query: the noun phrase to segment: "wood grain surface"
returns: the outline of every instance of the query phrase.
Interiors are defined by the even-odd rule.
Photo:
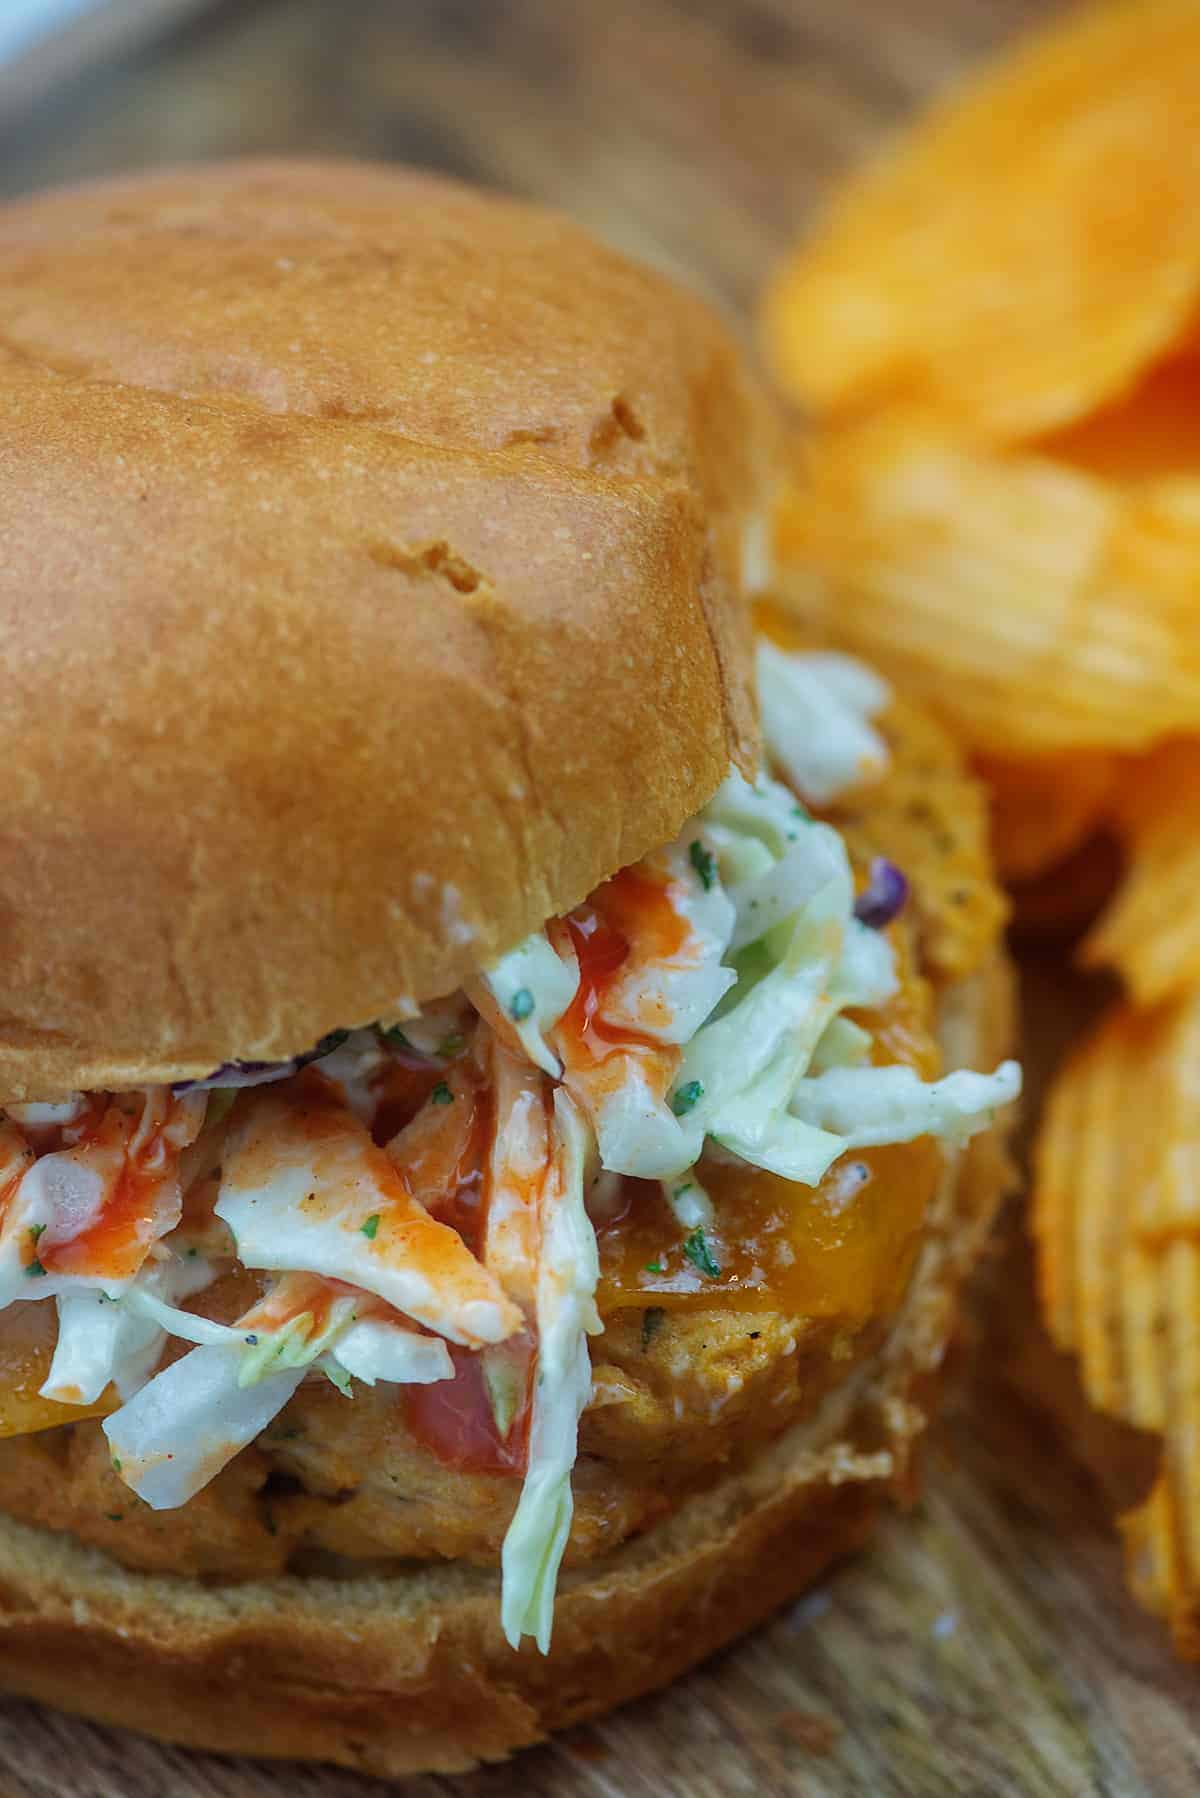
[[[560,203],[613,241],[696,284],[745,325],[763,277],[838,173],[971,61],[1053,7],[1044,0],[440,0],[227,0],[166,31],[144,0],[138,45],[48,85],[44,59],[0,87],[0,189],[9,193],[116,167],[238,151],[305,149],[410,159]],[[873,1548],[758,1633],[668,1691],[499,1769],[408,1783],[405,1798],[958,1798],[1174,1798],[1200,1791],[1200,1675],[1174,1665],[1161,1630],[1125,1597],[1110,1504],[1135,1498],[1148,1481],[1151,1446],[1086,1416],[1070,1370],[1049,1348],[1033,1314],[1027,1254],[1015,1208],[980,1279],[960,1378],[929,1449],[925,1498],[912,1516],[890,1520]],[[367,1798],[372,1784],[338,1772],[189,1756],[13,1703],[0,1705],[0,1798]],[[1043,1068],[1092,1001],[1045,951],[1026,965],[1030,1058]]]

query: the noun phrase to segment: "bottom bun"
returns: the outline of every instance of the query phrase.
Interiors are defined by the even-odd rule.
[[[978,1137],[948,1166],[904,1307],[884,1346],[810,1417],[652,1530],[561,1579],[551,1653],[509,1649],[500,1631],[497,1574],[460,1564],[412,1565],[386,1577],[323,1578],[288,1576],[242,1584],[213,1585],[129,1571],[72,1539],[0,1518],[0,1685],[15,1693],[174,1742],[230,1753],[325,1760],[379,1775],[464,1771],[667,1682],[799,1593],[833,1560],[862,1544],[883,1501],[913,1492],[912,1450],[927,1421],[939,1366],[954,1325],[958,1290],[980,1247],[1007,1178],[1005,1147],[995,1131]],[[988,971],[943,993],[940,1027],[947,1067],[989,1065],[1010,1045],[1011,986],[1007,964],[997,961]]]

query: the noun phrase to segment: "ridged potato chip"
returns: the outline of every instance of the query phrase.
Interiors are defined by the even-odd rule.
[[[1035,1157],[1034,1221],[1043,1312],[1057,1346],[1077,1354],[1087,1399],[1097,1408],[1163,1437],[1162,1475],[1149,1501],[1124,1521],[1131,1586],[1143,1601],[1170,1618],[1179,1651],[1200,1655],[1200,991],[1146,1013],[1119,1005],[1068,1063],[1051,1094]]]
[[[1200,1241],[1181,1238],[1171,1241],[1157,1257],[1160,1379],[1163,1407],[1163,1470],[1147,1502],[1122,1520],[1130,1584],[1139,1600],[1168,1620],[1179,1654],[1200,1660]]]
[[[1112,834],[1106,831],[1091,836],[1065,859],[1029,881],[1011,882],[1008,889],[1014,934],[1023,937],[1061,938],[1075,937],[1095,919],[1116,890],[1122,873],[1120,849]]]
[[[1116,401],[1060,431],[1038,438],[1037,453],[1127,487],[1200,471],[1200,360],[1192,321],[1192,336],[1179,354],[1151,369]]]
[[[1014,759],[1087,748],[1139,750],[1200,720],[1200,478],[1178,476],[1128,490],[1033,453],[973,451],[945,436],[922,415],[899,413],[824,434],[809,446],[777,509],[775,539],[779,596],[826,638],[873,661],[907,693],[926,701],[976,751]]]
[[[1080,12],[1027,42],[926,118],[840,193],[818,231],[783,270],[768,294],[763,325],[766,349],[783,384],[797,398],[824,413],[900,399],[925,403],[972,434],[1000,443],[1067,424],[1105,403],[1181,337],[1200,290],[1200,9],[1194,0],[1118,0]]]
[[[998,874],[1007,882],[1029,882],[1076,851],[1104,820],[1118,765],[1117,758],[1100,751],[1065,751],[1038,759],[979,756],[974,766],[988,789],[991,808],[991,841]]]
[[[1113,816],[1126,845],[1127,870],[1115,897],[1083,943],[1080,958],[1084,965],[1113,967],[1121,975],[1134,999],[1148,1006],[1189,987],[1200,987],[1200,740],[1172,741],[1127,767],[1113,800]]]

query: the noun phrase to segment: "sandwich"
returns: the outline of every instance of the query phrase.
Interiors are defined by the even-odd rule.
[[[337,163],[249,162],[122,178],[13,204],[0,215],[0,751],[0,898],[5,974],[0,1045],[0,1682],[11,1691],[186,1744],[400,1773],[468,1768],[667,1680],[801,1590],[910,1480],[961,1286],[1004,1184],[1003,1123],[1019,1086],[981,796],[942,732],[861,664],[802,642],[769,604],[767,515],[779,425],[733,340],[704,306],[549,213],[410,172]]]

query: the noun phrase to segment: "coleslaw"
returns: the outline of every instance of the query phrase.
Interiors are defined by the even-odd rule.
[[[753,783],[734,772],[674,842],[615,875],[569,916],[551,920],[467,987],[401,1024],[335,1032],[310,1054],[277,1066],[236,1063],[178,1089],[76,1096],[60,1104],[13,1106],[0,1116],[0,1306],[53,1297],[58,1311],[58,1342],[42,1394],[65,1411],[116,1396],[104,1426],[117,1473],[152,1508],[183,1505],[266,1428],[307,1379],[401,1387],[454,1379],[456,1352],[479,1356],[498,1436],[525,1445],[523,1484],[502,1552],[502,1626],[515,1647],[526,1634],[548,1650],[558,1569],[570,1530],[578,1420],[589,1400],[599,1258],[588,1203],[626,1177],[660,1182],[681,1230],[700,1234],[714,1211],[699,1170],[707,1157],[732,1158],[811,1189],[847,1150],[930,1134],[961,1143],[1020,1092],[1017,1065],[923,1081],[909,1067],[872,1065],[870,1015],[896,993],[897,969],[885,926],[906,891],[896,870],[882,902],[856,908],[855,880],[842,837],[807,808],[882,772],[888,751],[874,721],[889,697],[882,681],[845,657],[791,655],[764,643],[758,661],[769,766]],[[258,1276],[258,1296],[225,1322],[208,1301],[234,1269]]]

